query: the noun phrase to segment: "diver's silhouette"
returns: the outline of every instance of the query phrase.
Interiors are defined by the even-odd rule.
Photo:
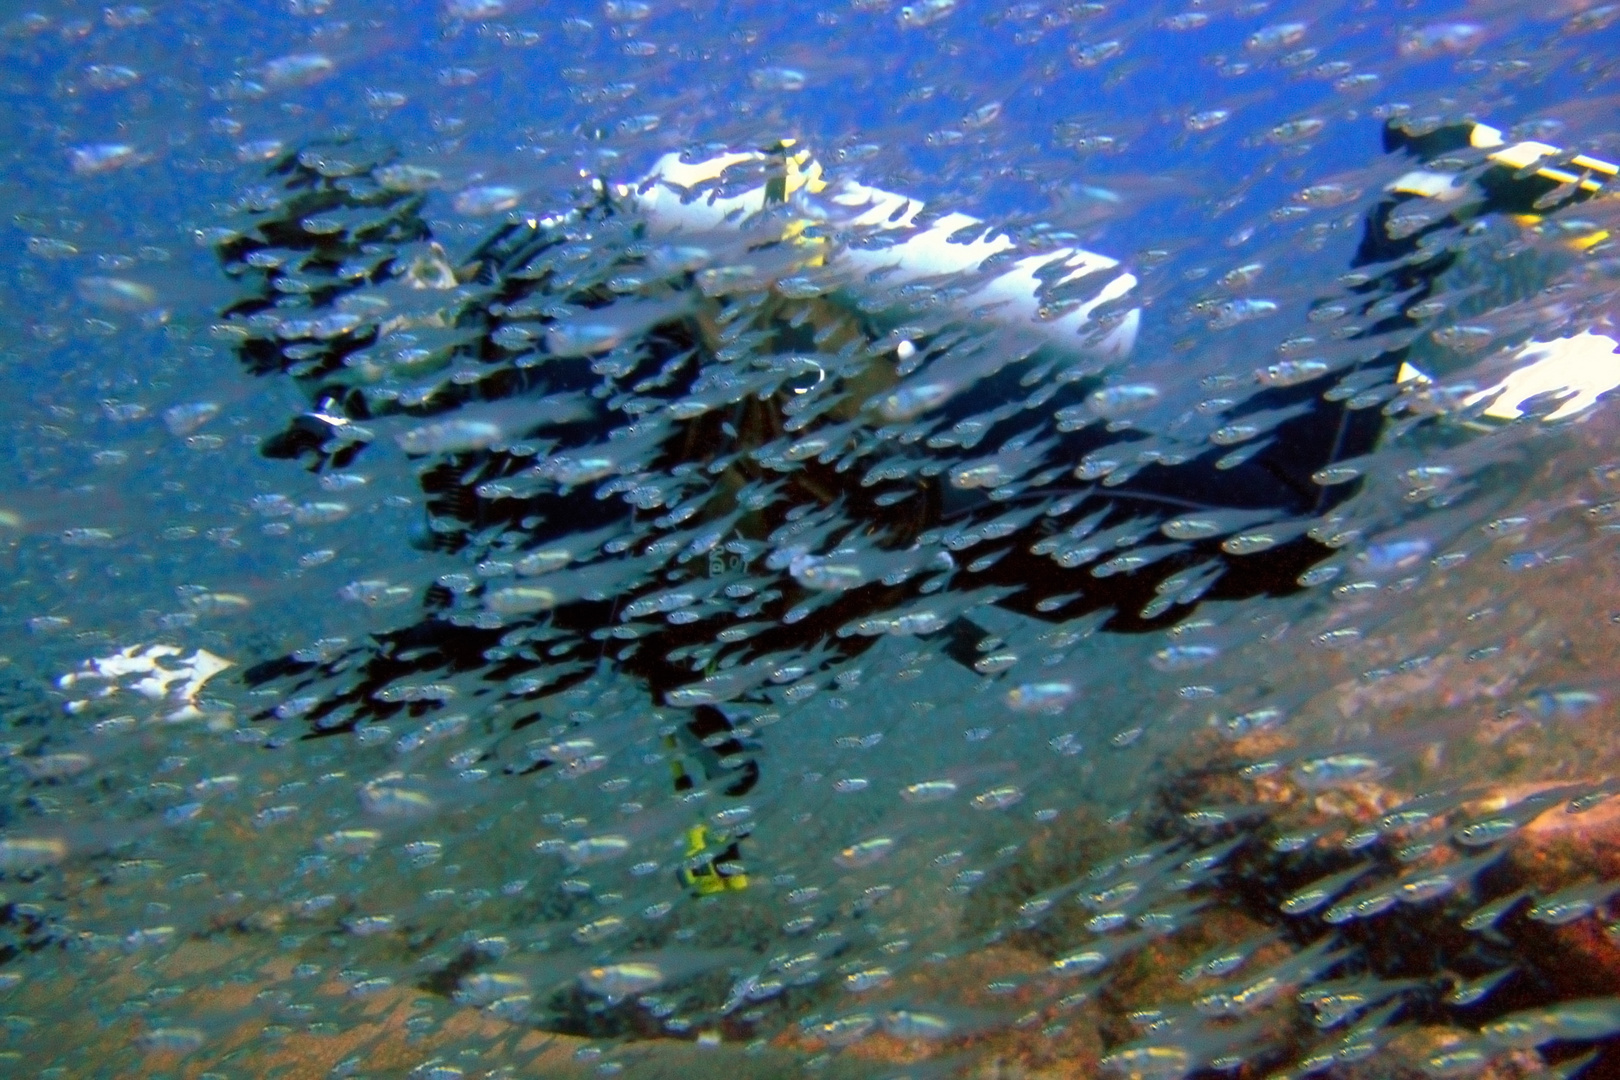
[[[355,147],[310,147],[273,167],[281,188],[250,229],[220,243],[219,257],[246,292],[226,313],[249,372],[293,376],[312,405],[262,448],[266,455],[335,470],[370,454],[368,426],[392,414],[429,423],[505,402],[568,398],[576,411],[540,430],[512,429],[493,442],[451,438],[419,475],[427,511],[416,544],[493,565],[590,535],[595,546],[561,562],[615,568],[609,589],[553,596],[544,573],[498,598],[504,577],[428,589],[420,619],[339,657],[286,656],[248,670],[247,682],[299,688],[353,674],[305,714],[315,738],[428,706],[382,693],[400,680],[476,671],[493,684],[532,676],[550,694],[590,676],[603,661],[641,680],[658,701],[687,709],[681,739],[722,791],[742,795],[761,775],[753,744],[734,730],[724,705],[853,656],[903,616],[969,666],[986,634],[956,612],[928,622],[930,603],[967,591],[1025,616],[1052,621],[1108,610],[1106,629],[1130,632],[1166,626],[1204,600],[1290,594],[1335,538],[1295,528],[1261,554],[1233,553],[1233,527],[1163,543],[1166,522],[1216,511],[1254,511],[1247,520],[1282,525],[1319,519],[1357,487],[1314,482],[1319,469],[1375,450],[1387,415],[1329,391],[1352,374],[1366,385],[1389,385],[1409,355],[1410,314],[1461,256],[1445,240],[1479,216],[1582,200],[1592,187],[1490,160],[1467,122],[1418,129],[1390,124],[1385,147],[1426,160],[1448,155],[1479,194],[1401,217],[1423,194],[1398,189],[1371,207],[1355,263],[1369,272],[1337,300],[1371,321],[1356,334],[1370,345],[1356,366],[1235,388],[1222,423],[1284,413],[1252,451],[1205,443],[1185,457],[1132,461],[1154,434],[1092,416],[1020,445],[1032,419],[1079,414],[1110,384],[1105,364],[1074,365],[1044,346],[1002,366],[920,418],[886,422],[870,404],[899,383],[909,358],[932,361],[958,347],[971,314],[898,339],[906,314],[862,295],[856,284],[803,296],[766,272],[754,283],[714,288],[714,259],[683,265],[627,199],[602,184],[572,215],[505,222],[459,261],[432,243],[420,193],[404,190],[388,163],[354,165]],[[767,264],[794,268],[803,231],[784,198],[773,199],[736,250]],[[813,575],[837,543],[891,555],[871,576],[828,590]],[[612,321],[637,301],[658,312],[602,346],[574,347],[563,330],[584,313]],[[1005,484],[952,484],[951,469],[987,457],[979,442],[1021,460]],[[570,473],[581,455],[634,442],[639,424],[654,434],[624,463]],[[403,393],[388,368],[409,373],[455,370],[428,394]],[[399,315],[382,292],[438,298],[425,315]],[[754,379],[745,393],[713,394],[724,378]],[[773,358],[814,358],[773,380]],[[717,631],[740,621],[749,633],[728,640]],[[1071,466],[1103,461],[1078,484]],[[512,767],[531,771],[555,764],[545,756]]]

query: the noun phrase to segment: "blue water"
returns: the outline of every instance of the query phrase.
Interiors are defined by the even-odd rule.
[[[1523,364],[1522,343],[1614,330],[1613,194],[1524,206],[1505,198],[1423,234],[1450,263],[1417,298],[1419,254],[1365,256],[1387,186],[1413,167],[1489,170],[1461,149],[1438,163],[1385,146],[1387,121],[1417,132],[1474,122],[1612,162],[1615,13],[1605,8],[1369,3],[812,5],[289,2],[206,6],[44,6],[6,12],[0,434],[9,465],[0,484],[0,1056],[21,1076],[845,1075],[850,1076],[1607,1076],[1620,1069],[1620,948],[1614,882],[1614,406],[1507,424],[1461,402]],[[634,184],[666,152],[697,160],[788,140],[845,179],[976,216],[1030,251],[1077,245],[1121,260],[1142,325],[1131,356],[1111,365],[1013,363],[936,409],[882,411],[892,340],[849,371],[850,464],[771,472],[821,525],[795,554],[781,518],[731,522],[736,543],[631,574],[604,536],[680,532],[670,507],[731,498],[730,454],[758,451],[803,384],[771,384],[727,431],[695,411],[654,429],[693,464],[607,470],[663,492],[631,513],[617,491],[545,487],[525,515],[465,493],[557,449],[498,409],[549,392],[594,418],[559,438],[601,450],[627,399],[677,404],[692,388],[592,366],[609,348],[566,355],[561,329],[654,300],[708,362],[739,312],[791,295],[781,273],[696,301],[655,276],[534,311],[518,364],[483,337],[494,288],[525,278],[493,258],[440,293],[379,276],[352,291],[463,362],[370,377],[296,367],[327,352],[249,317],[281,286],[240,262],[303,184],[339,190],[301,151],[353,161],[363,193],[382,162],[433,170],[417,215],[452,278],[487,236],[590,205],[593,180]],[[808,320],[921,342],[932,370],[1021,342],[942,300],[971,275],[903,293],[832,260],[794,263],[801,287],[837,294]],[[1336,365],[1365,340],[1361,444],[1341,488],[1291,461],[1334,378],[1298,398],[1268,396],[1266,366],[1320,354]],[[1118,491],[1073,468],[1142,434],[1162,449],[1258,446],[1254,465],[1196,471],[1152,462]],[[1153,586],[1193,561],[1169,518],[1264,507],[1214,535],[1273,528],[1255,554],[1213,554],[1225,584]],[[856,609],[914,541],[927,552],[859,616],[945,615],[869,634],[787,614],[762,589]],[[1000,570],[962,530],[1002,511],[951,470],[1000,451],[1019,524]],[[275,439],[316,409],[376,431],[352,463],[326,448],[280,455]],[[904,534],[859,477],[897,459],[935,516]],[[587,213],[556,266],[658,260]],[[417,454],[425,422],[468,415],[509,425],[497,440]],[[945,431],[1051,383],[1060,395],[999,417],[982,447]],[[589,535],[559,578],[495,565]],[[838,349],[744,336],[744,364]],[[1390,297],[1356,335],[1323,309]],[[867,574],[849,595],[805,586],[819,567]],[[1062,528],[1085,558],[1019,561]],[[1433,390],[1382,369],[1406,345]],[[706,236],[710,271],[754,259]],[[1118,575],[1091,570],[1134,553],[1166,561]],[[1069,404],[1090,422],[1078,438],[1054,424]],[[722,631],[764,622],[757,651]],[[961,599],[1002,572],[1018,589]],[[495,594],[503,575],[551,592]],[[1112,388],[1142,411],[1087,403]]]

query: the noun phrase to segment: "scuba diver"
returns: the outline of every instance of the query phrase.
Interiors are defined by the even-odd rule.
[[[587,679],[603,665],[633,677],[670,713],[676,791],[707,785],[737,797],[759,782],[761,748],[741,721],[749,708],[811,692],[881,635],[916,636],[967,666],[989,673],[973,610],[988,604],[1052,623],[1105,611],[1105,629],[1132,632],[1173,625],[1201,602],[1293,593],[1344,540],[1331,511],[1357,489],[1350,461],[1374,450],[1401,401],[1421,415],[1435,363],[1420,309],[1467,252],[1472,224],[1491,216],[1552,213],[1599,193],[1616,167],[1464,121],[1420,127],[1390,122],[1384,146],[1419,163],[1372,206],[1344,292],[1314,305],[1355,328],[1333,359],[1286,358],[1225,382],[1206,405],[1157,429],[1146,422],[1160,391],[1120,380],[1142,316],[1131,300],[1136,278],[1111,259],[1072,247],[1030,251],[965,214],[934,215],[919,201],[827,176],[792,142],[693,163],[666,156],[640,185],[597,184],[572,213],[509,219],[459,258],[436,242],[422,213],[431,177],[408,165],[355,163],[348,146],[312,147],[281,160],[251,224],[220,241],[221,262],[245,294],[223,314],[238,357],[251,373],[292,376],[311,405],[262,449],[321,473],[389,454],[416,466],[426,510],[412,542],[465,563],[427,588],[419,620],[360,645],[305,649],[248,670],[246,682],[318,701],[302,714],[312,738],[333,736],[437,704],[400,688],[464,676],[529,703]],[[689,885],[718,892],[741,834],[692,837]],[[1472,423],[1537,407],[1548,395],[1527,383],[1451,409]],[[554,743],[505,766],[517,774],[569,765]],[[1227,299],[1206,312],[1213,326],[1243,321],[1255,300]],[[540,718],[537,706],[511,723],[516,731]]]

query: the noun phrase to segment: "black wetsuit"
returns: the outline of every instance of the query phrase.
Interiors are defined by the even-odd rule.
[[[1227,422],[1274,410],[1302,410],[1269,430],[1270,442],[1232,468],[1227,447],[1211,445],[1188,460],[1143,469],[1116,487],[1058,481],[994,501],[913,471],[896,483],[862,484],[847,460],[806,459],[785,473],[765,469],[747,453],[784,436],[791,385],[680,421],[644,468],[658,477],[687,462],[704,466],[701,509],[687,527],[739,514],[728,536],[751,542],[754,561],[806,507],[827,510],[877,536],[887,551],[964,532],[1035,499],[1047,508],[1069,498],[1060,514],[1033,513],[1010,534],[960,553],[963,562],[994,547],[1003,553],[951,583],[997,591],[999,605],[1039,619],[1065,620],[1090,611],[1111,611],[1106,629],[1137,632],[1179,620],[1200,599],[1237,599],[1294,592],[1302,572],[1331,553],[1323,538],[1302,533],[1258,555],[1229,556],[1219,535],[1195,540],[1139,569],[1102,576],[1057,565],[1039,542],[1099,512],[1097,530],[1136,520],[1150,539],[1160,523],[1191,511],[1252,508],[1272,522],[1316,519],[1355,491],[1355,483],[1323,486],[1311,478],[1322,467],[1373,451],[1387,421],[1384,411],[1327,392],[1352,374],[1364,385],[1390,385],[1419,325],[1405,310],[1425,299],[1460,256],[1448,239],[1480,215],[1535,207],[1557,184],[1496,166],[1468,147],[1470,125],[1458,123],[1419,133],[1393,124],[1385,146],[1422,159],[1461,155],[1483,194],[1405,230],[1390,227],[1412,196],[1386,196],[1371,209],[1354,265],[1369,273],[1335,300],[1369,321],[1355,336],[1369,345],[1358,364],[1290,385],[1237,387]],[[225,313],[244,329],[237,356],[254,374],[289,373],[305,388],[313,408],[263,445],[268,457],[303,459],[313,471],[345,467],[367,451],[361,428],[384,410],[428,418],[473,404],[572,391],[597,394],[593,417],[546,430],[564,449],[599,444],[608,428],[624,424],[616,391],[676,401],[715,360],[712,327],[686,312],[642,331],[630,355],[633,369],[603,373],[591,356],[554,356],[525,367],[494,336],[511,324],[542,334],[554,318],[547,306],[606,309],[620,300],[611,279],[644,269],[654,242],[631,208],[603,196],[560,223],[504,223],[455,267],[467,294],[454,310],[455,360],[488,373],[447,383],[429,404],[410,406],[370,396],[344,379],[345,361],[377,343],[378,327],[351,318],[291,334],[277,323],[338,313],[342,298],[391,282],[408,268],[392,251],[431,238],[420,213],[423,197],[379,185],[378,167],[333,163],[349,149],[336,146],[288,157],[274,171],[282,186],[250,230],[221,244],[219,256],[248,292]],[[708,557],[667,562],[624,595],[567,602],[550,611],[485,628],[459,611],[452,590],[432,585],[420,620],[333,659],[286,657],[249,669],[248,683],[285,685],[289,696],[346,668],[352,680],[304,714],[317,738],[426,705],[379,700],[377,693],[397,681],[476,671],[493,684],[545,671],[548,694],[589,676],[603,657],[644,682],[656,701],[699,680],[718,664],[827,648],[832,659],[854,655],[874,639],[847,631],[852,623],[920,600],[925,572],[890,585],[876,580],[827,598],[797,622],[782,617],[811,593],[784,571],[754,617],[767,627],[732,648],[716,649],[713,618],[659,625],[627,646],[603,636],[636,597],[707,575]],[[526,498],[483,499],[476,489],[530,469],[534,459],[498,447],[446,454],[421,475],[429,522],[418,538],[422,545],[479,559],[492,533],[523,534],[514,554],[556,538],[647,520],[619,497],[601,497],[599,482],[547,489]],[[709,302],[710,317],[750,319],[759,355],[821,352],[828,318],[844,318],[867,343],[880,343],[894,320],[859,296],[797,302],[763,292]],[[687,711],[686,739],[724,791],[739,795],[757,782],[760,765],[718,706],[702,704]],[[1051,358],[1041,352],[1001,370],[926,418],[936,432],[993,402],[1023,399],[1039,381],[1024,378]],[[1094,422],[1060,436],[1045,459],[1066,464],[1147,435]],[[1219,563],[1214,585],[1182,602],[1163,602],[1160,585],[1182,570]],[[983,632],[962,617],[938,631],[948,655],[972,664]],[[1064,384],[1042,409],[1079,405],[1105,382],[1101,372]],[[785,484],[782,498],[743,514],[736,498],[750,483]],[[994,446],[1030,426],[1028,416],[1010,416],[983,435]],[[872,344],[865,365],[894,365],[895,355]],[[664,282],[667,289],[695,288],[690,271]],[[277,282],[294,270],[304,286],[289,294]],[[908,485],[917,490],[897,503],[880,497]],[[654,529],[623,550],[644,552]],[[513,770],[549,767],[543,760],[508,764]],[[1401,303],[1385,315],[1377,305],[1393,296]]]

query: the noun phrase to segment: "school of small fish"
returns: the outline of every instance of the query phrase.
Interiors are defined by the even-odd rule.
[[[221,34],[197,10],[127,6],[9,16],[2,41],[21,78],[52,89],[18,130],[50,143],[59,207],[15,184],[14,343],[0,342],[16,483],[0,496],[0,792],[0,1065],[36,1076],[899,1076],[1594,1078],[1620,1074],[1620,753],[1613,738],[1620,504],[1616,134],[1594,101],[1617,76],[1591,62],[1620,12],[1573,7],[1527,46],[1512,19],[1251,2],[1225,6],[855,1],[718,28],[716,10],[630,0],[553,10],[508,0],[444,0],[394,26],[356,0],[287,0],[202,74],[166,70],[135,43]],[[839,109],[868,37],[912,60],[880,129],[818,144],[792,110]],[[1187,155],[1235,156],[1230,191],[1202,185],[1146,239],[1161,176],[1107,169],[1154,138]],[[1197,49],[1225,96],[1128,111],[1110,94]],[[998,90],[945,77],[967,47],[1043,59]],[[566,119],[508,118],[455,103],[514,92],[522,72]],[[1038,107],[1048,172],[1006,144],[1034,85],[1067,112]],[[1556,109],[1511,100],[1546,69],[1592,80]],[[1050,199],[1044,219],[983,210],[1010,176]],[[703,53],[735,86],[663,96]],[[440,61],[417,83],[390,66],[420,30]],[[203,110],[165,133],[145,112],[168,94]],[[887,145],[909,126],[929,175]],[[826,57],[781,43],[831,34]]]

